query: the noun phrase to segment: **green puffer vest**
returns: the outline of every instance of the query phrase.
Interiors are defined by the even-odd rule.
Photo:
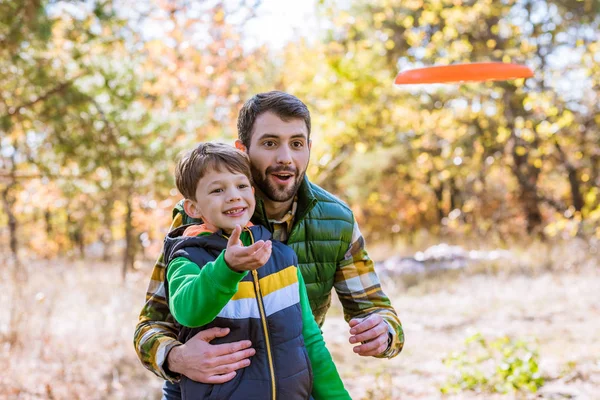
[[[312,311],[318,325],[322,326],[331,301],[331,294],[338,263],[343,260],[351,244],[354,221],[354,217],[350,208],[334,196],[318,186],[312,183],[305,177],[298,191],[298,203],[293,225],[287,243],[297,254],[299,262],[299,267],[305,282]],[[252,222],[266,227],[272,232],[272,227],[268,220],[262,199],[257,199],[256,207]],[[199,222],[186,215],[180,201],[173,213],[182,213],[184,224]]]

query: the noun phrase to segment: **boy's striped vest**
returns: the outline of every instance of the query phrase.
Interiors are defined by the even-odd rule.
[[[200,331],[213,327],[230,328],[230,332],[226,337],[213,340],[211,344],[227,343],[243,340],[251,340],[256,353],[251,359],[251,366],[238,370],[234,380],[218,385],[202,384],[183,377],[180,385],[183,399],[269,399],[278,398],[287,400],[300,399],[309,399],[312,388],[312,373],[302,334],[302,320],[297,273],[297,259],[295,254],[288,246],[273,241],[272,256],[267,263],[256,271],[250,271],[239,284],[238,291],[211,323],[198,328],[180,327],[179,340],[184,343]],[[185,257],[201,267],[210,261],[214,261],[227,246],[227,238],[219,231],[209,236],[181,237],[186,225],[171,232],[165,242],[165,260],[167,264],[176,257]],[[241,233],[250,235],[254,241],[271,239],[270,231],[261,226],[253,226]],[[165,281],[166,295],[168,300],[168,283]]]

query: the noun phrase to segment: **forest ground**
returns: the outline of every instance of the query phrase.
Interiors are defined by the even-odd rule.
[[[433,399],[437,398],[484,399],[503,398],[594,399],[600,392],[600,270],[597,259],[577,256],[586,249],[574,247],[563,253],[571,262],[561,261],[538,268],[496,269],[470,269],[441,273],[408,281],[402,277],[382,279],[383,284],[402,320],[406,336],[406,344],[401,354],[392,360],[362,358],[353,354],[339,302],[335,298],[323,329],[325,339],[353,399]],[[25,260],[27,275],[26,283],[16,287],[9,267],[0,271],[0,363],[0,399],[159,399],[161,381],[141,366],[133,350],[132,337],[151,269],[151,262],[129,274],[125,283],[121,283],[119,266],[98,261],[64,260],[42,261]],[[465,351],[465,339],[477,331],[489,339],[504,335],[525,340],[538,351],[540,372],[546,381],[537,393],[517,392],[504,394],[475,391],[463,391],[455,395],[442,395],[439,389],[453,377],[453,371],[442,362],[451,352]],[[18,329],[9,332],[9,322]]]

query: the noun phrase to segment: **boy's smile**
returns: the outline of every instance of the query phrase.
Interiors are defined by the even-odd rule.
[[[229,233],[238,225],[244,227],[253,215],[255,206],[254,191],[246,175],[238,172],[230,172],[224,167],[222,171],[214,170],[208,172],[198,181],[196,192],[196,201],[186,200],[192,217],[202,219],[208,228],[215,231],[219,229]]]

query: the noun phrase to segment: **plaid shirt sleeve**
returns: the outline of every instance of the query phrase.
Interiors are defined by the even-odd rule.
[[[169,371],[166,367],[166,361],[169,351],[174,347],[181,344],[177,339],[177,331],[173,317],[169,309],[165,296],[164,280],[166,269],[161,251],[161,255],[154,266],[146,295],[146,301],[141,311],[134,335],[134,346],[140,360],[146,368],[161,378],[172,381],[178,380],[179,376]],[[177,213],[174,217],[170,231],[182,225],[182,213]]]
[[[401,323],[389,299],[382,290],[379,279],[375,271],[373,262],[368,255],[365,248],[365,243],[356,221],[353,229],[352,242],[349,248],[338,265],[335,278],[334,286],[343,307],[345,319],[347,322],[354,318],[363,318],[374,313],[380,314],[388,325],[390,337],[390,343],[386,351],[377,357],[384,358],[391,358],[399,354],[403,347],[404,341],[404,334]]]

